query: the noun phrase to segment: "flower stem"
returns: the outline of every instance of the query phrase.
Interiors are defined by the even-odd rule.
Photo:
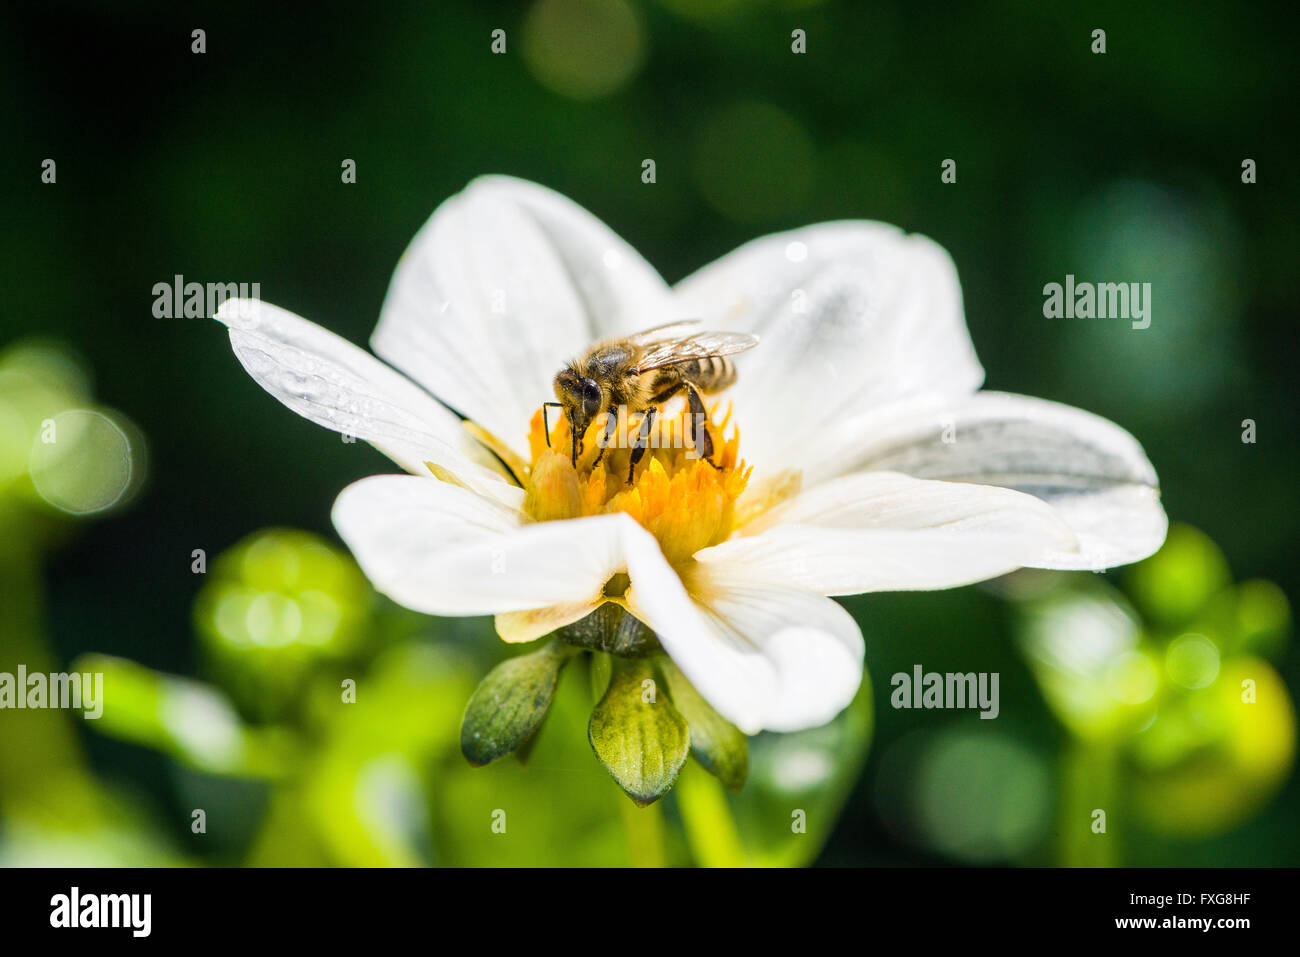
[[[643,808],[620,796],[620,802],[627,844],[629,864],[634,867],[657,868],[666,867],[668,863],[665,845],[665,834],[662,810],[658,801]]]
[[[697,864],[704,867],[746,867],[751,863],[745,850],[722,785],[712,776],[692,762],[688,762],[678,777],[674,791],[690,849]]]
[[[1059,851],[1061,865],[1069,867],[1116,867],[1122,863],[1122,835],[1115,833],[1114,826],[1122,819],[1116,806],[1119,799],[1118,754],[1111,742],[1090,742],[1076,741],[1067,745],[1060,759],[1061,794],[1059,829],[1060,836]],[[1106,830],[1101,831],[1097,811],[1105,811]]]

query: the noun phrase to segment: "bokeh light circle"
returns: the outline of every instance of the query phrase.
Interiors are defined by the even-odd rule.
[[[1054,802],[1050,770],[1041,755],[983,721],[978,728],[949,727],[937,732],[915,732],[898,739],[882,754],[874,779],[874,800],[882,823],[899,839],[959,861],[976,864],[1022,859],[1048,839]]]
[[[104,511],[120,503],[136,483],[138,450],[125,430],[110,416],[92,409],[68,409],[44,421],[33,443],[29,461],[29,469],[33,486],[42,499],[59,510],[76,515],[86,515]]]
[[[1118,657],[1106,671],[1105,678],[1107,688],[1114,699],[1130,706],[1143,704],[1153,697],[1159,685],[1159,671],[1149,655],[1142,651],[1131,651]]]
[[[983,862],[1010,859],[1026,852],[1044,837],[1050,822],[1051,799],[1049,774],[1039,756],[1008,737],[964,731],[942,733],[926,752],[919,767],[916,793],[918,822],[927,844],[936,850],[964,861]]]
[[[578,100],[594,99],[610,95],[623,87],[639,72],[645,56],[645,34],[638,11],[625,0],[536,0],[524,19],[522,51],[525,63],[537,80],[556,93]]]
[[[1196,634],[1185,634],[1171,642],[1166,652],[1165,668],[1170,680],[1182,687],[1195,690],[1207,687],[1217,678],[1220,668],[1220,654],[1217,646],[1204,635]]]
[[[808,134],[797,119],[769,102],[744,101],[729,106],[705,122],[697,138],[691,167],[698,188],[709,203],[737,223],[760,223],[800,212],[815,179],[816,151]]]

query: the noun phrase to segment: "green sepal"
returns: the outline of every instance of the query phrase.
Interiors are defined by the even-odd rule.
[[[603,603],[585,617],[558,630],[556,636],[573,645],[589,650],[630,658],[650,656],[660,652],[661,648],[655,633],[616,602],[608,601]]]
[[[516,747],[512,753],[516,761],[521,765],[526,765],[536,744],[541,732],[541,725],[544,724],[545,718],[544,717],[535,730]]]
[[[589,740],[598,758],[620,786],[638,806],[645,807],[661,797],[671,788],[689,752],[690,736],[688,725],[667,695],[660,693],[654,682],[651,663],[645,659],[611,658],[612,672],[608,688],[592,712],[589,724]]]
[[[659,667],[664,676],[674,705],[689,725],[691,751],[702,767],[717,778],[731,791],[740,792],[747,778],[749,769],[749,749],[746,735],[715,711],[690,683],[673,662],[665,656],[659,660]]]
[[[598,701],[603,697],[609,686],[612,672],[611,656],[602,652],[593,652],[588,656],[589,664],[588,674],[591,688],[591,695],[593,703]]]
[[[477,687],[466,706],[461,729],[461,750],[471,765],[485,765],[518,748],[533,737],[550,707],[562,665],[577,651],[565,642],[552,641],[538,651],[506,660],[492,669]]]

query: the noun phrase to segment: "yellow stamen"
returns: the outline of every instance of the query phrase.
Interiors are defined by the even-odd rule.
[[[641,415],[621,416],[608,448],[600,455],[606,429],[604,416],[597,417],[584,438],[576,467],[571,462],[572,440],[567,419],[558,416],[548,443],[541,409],[531,418],[529,439],[532,462],[528,472],[524,510],[537,522],[625,511],[655,536],[670,563],[685,564],[697,550],[725,541],[735,525],[735,503],[745,488],[751,472],[739,458],[739,433],[734,427],[726,434],[729,408],[721,426],[710,421],[709,430],[714,443],[713,464],[695,452],[684,414],[656,416],[648,448],[635,469],[632,483],[627,482],[631,454],[642,425]]]

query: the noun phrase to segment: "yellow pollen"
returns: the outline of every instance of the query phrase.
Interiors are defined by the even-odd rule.
[[[586,433],[576,467],[571,463],[572,443],[568,421],[558,415],[548,444],[540,408],[530,422],[531,463],[525,485],[524,511],[537,522],[625,511],[655,536],[670,564],[684,564],[700,549],[727,540],[735,524],[735,502],[744,490],[751,471],[738,457],[739,433],[734,427],[727,433],[730,411],[720,423],[709,422],[709,432],[714,444],[713,465],[698,455],[686,430],[686,415],[656,415],[647,450],[636,467],[632,483],[627,482],[630,458],[642,424],[641,415],[622,416],[602,456],[600,446],[605,439],[605,416],[598,416]]]

